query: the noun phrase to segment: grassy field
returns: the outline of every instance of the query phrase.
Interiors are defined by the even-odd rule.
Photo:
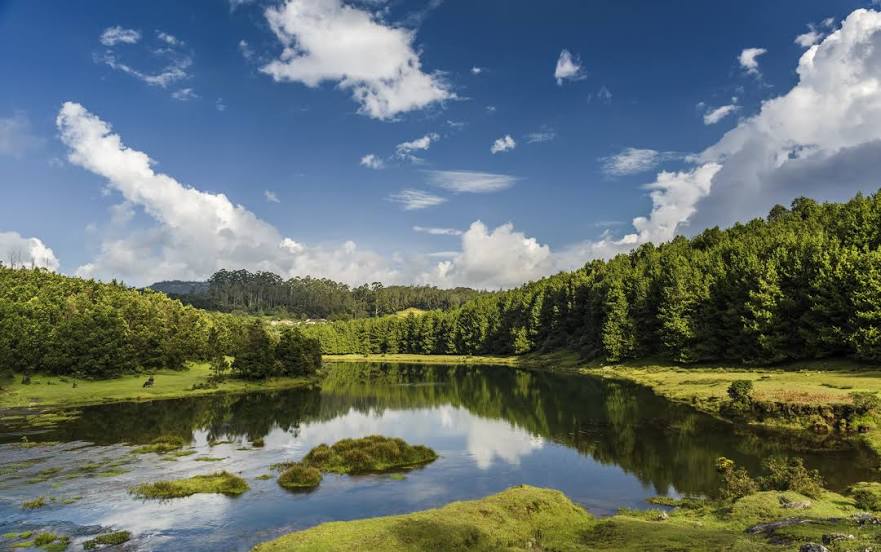
[[[76,380],[76,388],[73,379],[42,375],[33,376],[30,384],[22,384],[20,374],[0,384],[0,409],[28,407],[68,407],[111,402],[148,400],[198,396],[222,392],[244,392],[295,387],[308,384],[311,380],[303,378],[275,378],[264,381],[250,381],[229,379],[215,388],[193,388],[194,385],[206,384],[210,373],[209,365],[205,363],[190,363],[187,370],[180,371],[160,371],[154,374],[154,386],[147,388],[142,387],[147,375],[136,375],[104,380]]]
[[[324,524],[258,545],[253,552],[275,552],[295,550],[306,552],[378,550],[389,552],[412,552],[428,550],[475,551],[525,551],[530,550],[583,551],[594,550],[617,551],[663,550],[716,551],[796,551],[801,543],[821,542],[823,535],[840,534],[854,536],[844,541],[847,550],[861,550],[874,544],[881,533],[881,526],[870,524],[861,525],[851,517],[858,511],[852,499],[833,493],[825,493],[818,499],[810,500],[796,493],[775,491],[759,492],[729,504],[698,500],[681,500],[673,510],[623,511],[609,518],[596,519],[558,491],[521,485],[479,500],[452,503],[441,508],[403,515]],[[748,533],[746,529],[757,524],[795,517],[811,521],[765,533]],[[794,503],[808,506],[795,512],[784,505]]]

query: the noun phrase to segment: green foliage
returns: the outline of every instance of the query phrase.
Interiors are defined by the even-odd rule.
[[[229,496],[237,496],[249,490],[247,483],[240,477],[224,471],[208,475],[200,475],[182,479],[141,484],[130,489],[130,493],[138,497],[156,499],[166,499],[184,497],[199,493],[222,494]]]
[[[281,331],[278,343],[275,347],[275,357],[279,375],[288,376],[302,376],[315,374],[321,365],[321,356],[320,343],[317,339],[307,338],[296,328],[287,327]]]
[[[255,319],[247,329],[247,336],[241,348],[237,351],[235,359],[232,365],[232,371],[238,377],[246,379],[263,379],[273,375],[274,367],[274,354],[273,345],[269,334],[261,321]]]
[[[131,532],[122,530],[124,531],[117,531],[96,536],[95,538],[88,540],[83,543],[83,550],[93,550],[101,546],[112,546],[122,544],[130,540],[131,538]]]
[[[186,443],[184,439],[175,435],[161,435],[150,442],[152,443],[135,448],[133,452],[138,453],[154,453],[163,454],[169,452],[175,451],[182,448]]]
[[[314,448],[304,456],[302,463],[325,472],[358,474],[379,472],[410,468],[437,460],[437,455],[432,449],[420,445],[412,446],[401,439],[373,435],[358,439],[344,439],[331,446],[322,444]]]
[[[308,490],[316,487],[321,483],[322,478],[320,470],[312,466],[306,465],[302,463],[293,463],[282,472],[278,479],[278,484],[282,487],[289,490]]]
[[[26,510],[32,510],[39,509],[43,507],[48,503],[46,497],[40,496],[33,499],[26,501],[22,503],[22,508]]]
[[[720,489],[720,497],[724,500],[735,500],[746,496],[756,492],[759,489],[757,483],[752,479],[744,468],[736,466],[734,461],[724,457],[719,457],[716,462],[716,469],[720,474],[722,478],[722,483]]]
[[[848,394],[852,400],[853,407],[856,412],[861,415],[876,413],[881,405],[881,400],[876,393],[870,392],[852,392]]]
[[[570,348],[588,357],[616,361],[657,355],[678,362],[770,363],[849,356],[868,361],[881,361],[881,192],[868,197],[860,195],[846,203],[818,203],[800,197],[789,210],[776,206],[766,220],[758,219],[723,230],[712,228],[691,239],[680,237],[659,246],[648,244],[607,261],[591,261],[582,268],[532,282],[511,291],[477,296],[447,311],[434,310],[417,317],[383,317],[303,325],[304,334],[320,339],[323,354],[518,354]]]
[[[812,498],[817,498],[823,493],[823,480],[818,470],[809,470],[805,467],[802,458],[790,458],[772,457],[763,464],[767,474],[759,479],[760,486],[764,490],[793,491]]]
[[[733,405],[739,409],[745,409],[749,407],[752,402],[753,384],[752,380],[734,380],[727,389],[727,393]]]
[[[872,511],[881,511],[881,483],[875,482],[860,482],[848,488],[847,494],[854,498],[857,506],[862,509]]]

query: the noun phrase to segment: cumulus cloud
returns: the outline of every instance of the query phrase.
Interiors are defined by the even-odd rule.
[[[490,148],[491,153],[495,154],[512,150],[517,146],[516,142],[510,135],[506,135],[497,139],[493,143]]]
[[[459,236],[463,234],[463,231],[453,228],[433,227],[413,226],[413,230],[417,232],[433,235]]]
[[[518,179],[512,176],[499,174],[471,171],[434,170],[426,172],[429,183],[455,193],[488,193],[500,191],[511,187]]]
[[[703,117],[703,121],[705,125],[712,125],[718,123],[729,115],[735,113],[740,107],[734,104],[728,104],[709,110]]]
[[[243,207],[232,202],[223,194],[207,193],[181,183],[170,176],[153,171],[153,162],[147,154],[125,146],[120,136],[113,133],[110,126],[77,103],[66,102],[56,118],[61,139],[69,149],[68,161],[106,179],[109,188],[120,193],[128,204],[141,210],[156,223],[150,228],[128,231],[120,227],[104,238],[100,252],[93,261],[78,268],[77,273],[85,277],[122,278],[131,283],[142,284],[163,279],[202,279],[221,268],[240,267],[256,270],[270,270],[285,276],[306,275],[328,276],[351,284],[377,280],[398,282],[399,268],[378,254],[360,250],[354,242],[348,241],[336,246],[307,246],[280,234],[278,230]]]
[[[575,81],[584,79],[587,76],[580,59],[572,54],[568,50],[563,49],[560,54],[556,63],[554,77],[558,85],[562,86],[565,80]]]
[[[10,232],[0,232],[0,263],[10,267],[41,267],[57,272],[60,264],[52,249],[46,246],[40,239],[34,237],[25,238],[18,233],[9,231]]]
[[[760,75],[758,57],[767,53],[767,50],[763,48],[747,48],[742,50],[738,58],[738,60],[742,68],[749,74],[756,75]]]
[[[16,112],[12,116],[4,118],[0,116],[0,155],[6,155],[19,158],[26,153],[38,147],[43,143],[43,139],[35,135],[29,118],[22,112]]]
[[[299,82],[313,88],[326,81],[336,82],[341,89],[349,90],[360,107],[359,112],[375,119],[391,119],[402,113],[424,108],[455,96],[439,74],[431,74],[423,72],[419,54],[413,47],[415,32],[389,25],[371,12],[344,4],[339,0],[287,0],[283,5],[268,8],[265,13],[269,25],[284,48],[280,56],[263,67],[262,71],[277,81]]]
[[[397,193],[392,194],[388,196],[388,200],[402,205],[404,210],[417,210],[439,205],[446,202],[446,198],[441,197],[426,191],[411,189],[404,189]]]
[[[395,149],[395,155],[400,159],[418,160],[418,158],[413,155],[413,152],[420,151],[427,151],[433,143],[437,141],[440,138],[438,134],[434,133],[430,133],[414,140],[398,144]]]
[[[381,158],[374,154],[367,154],[361,157],[359,164],[370,169],[378,170],[384,168],[385,164]]]
[[[132,29],[126,29],[120,26],[115,26],[107,28],[103,31],[98,40],[105,46],[110,47],[120,44],[134,44],[141,40],[141,34],[139,31]]]
[[[254,57],[254,51],[246,40],[243,39],[239,41],[238,46],[239,51],[244,58],[249,61]]]
[[[794,41],[795,43],[804,48],[808,48],[819,42],[826,36],[826,31],[823,29],[830,29],[834,24],[835,19],[830,17],[825,19],[819,24],[808,23],[808,31],[797,36]]]
[[[483,68],[477,66],[473,66],[470,70],[470,72],[474,75],[479,75],[483,72]]]

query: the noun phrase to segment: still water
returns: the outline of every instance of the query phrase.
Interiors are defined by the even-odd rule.
[[[643,388],[590,378],[521,371],[506,367],[330,364],[320,388],[86,407],[76,417],[45,430],[16,426],[0,426],[0,513],[0,533],[49,528],[73,536],[75,544],[105,529],[130,530],[135,536],[125,550],[188,551],[247,550],[256,543],[322,522],[410,512],[494,493],[513,485],[526,484],[559,489],[597,515],[608,515],[620,507],[647,508],[646,499],[656,495],[712,494],[718,483],[713,467],[715,458],[726,455],[756,473],[763,458],[776,454],[797,455],[821,471],[833,489],[876,477],[874,457],[858,446],[823,452],[806,452],[805,442],[790,435],[742,431],[683,406],[672,405]],[[307,494],[286,492],[272,479],[260,480],[273,463],[299,459],[315,445],[372,434],[393,436],[434,448],[441,458],[426,467],[406,473],[403,479],[389,475],[351,476],[326,475],[318,489]],[[147,501],[132,497],[127,489],[139,483],[220,471],[238,472],[252,489],[236,499],[207,494],[166,501]],[[170,433],[191,441],[192,455],[179,457],[132,453],[134,447]],[[46,507],[31,511],[22,510],[21,503],[39,496],[55,498]],[[19,444],[22,436],[53,444],[24,448]],[[266,446],[257,449],[249,443],[263,437]]]

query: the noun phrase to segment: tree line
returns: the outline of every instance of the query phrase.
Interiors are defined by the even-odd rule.
[[[264,271],[252,272],[245,270],[220,270],[212,275],[207,282],[181,282],[177,281],[159,282],[150,286],[153,290],[162,291],[187,303],[204,309],[228,312],[238,311],[257,314],[275,314],[296,318],[347,319],[389,315],[408,308],[447,310],[460,306],[469,300],[486,293],[467,288],[441,289],[431,286],[383,286],[380,282],[353,287],[326,278],[296,277],[285,280],[280,275]]]
[[[218,376],[263,377],[278,375],[299,375],[314,372],[321,362],[317,341],[303,336],[295,327],[273,332],[254,318],[200,310],[158,292],[130,288],[118,282],[104,283],[59,275],[42,269],[11,268],[0,265],[0,371],[28,374],[37,372],[84,378],[103,378],[159,369],[183,369],[188,360],[210,361]],[[227,356],[233,356],[238,360],[229,367]]]
[[[606,261],[595,259],[576,271],[561,273],[506,292],[480,296],[446,312],[432,311],[419,316],[373,318],[304,326],[304,333],[320,340],[323,353],[518,354],[566,349],[578,350],[585,357],[617,361],[654,356],[684,363],[719,361],[743,363],[772,363],[846,355],[868,361],[881,361],[881,192],[868,196],[859,195],[845,203],[820,203],[807,198],[796,199],[789,209],[777,204],[765,218],[739,223],[727,229],[711,228],[690,239],[682,236],[662,245],[647,244]]]

